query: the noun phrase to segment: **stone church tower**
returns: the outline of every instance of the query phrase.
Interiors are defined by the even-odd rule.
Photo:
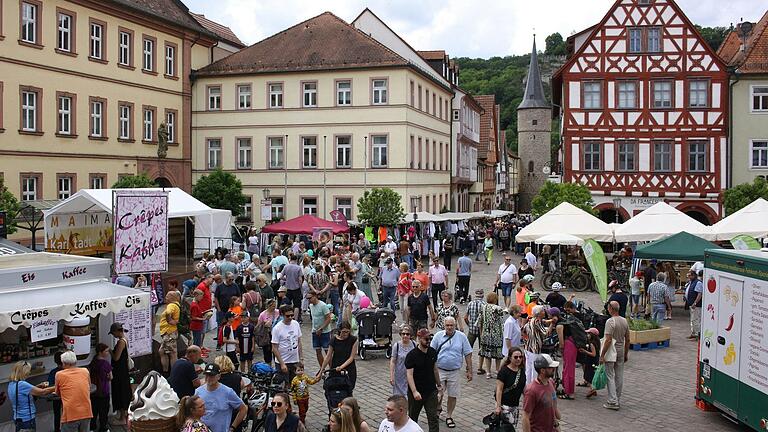
[[[544,168],[550,166],[550,149],[552,122],[551,104],[547,100],[545,96],[539,68],[535,38],[534,34],[534,39],[525,91],[522,102],[517,108],[518,152],[520,159],[520,180],[518,212],[526,213],[530,212],[532,201],[543,185],[548,175],[544,173]]]

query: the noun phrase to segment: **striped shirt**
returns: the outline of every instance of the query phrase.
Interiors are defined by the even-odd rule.
[[[667,285],[662,282],[657,281],[650,284],[648,288],[650,299],[651,304],[663,304],[668,297],[667,289]]]
[[[485,305],[485,301],[481,299],[475,299],[470,302],[467,306],[467,318],[469,322],[468,327],[468,333],[471,334],[477,335],[480,333],[480,329],[476,324],[477,320]]]

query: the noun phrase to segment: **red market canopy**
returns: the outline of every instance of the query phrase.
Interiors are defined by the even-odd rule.
[[[267,225],[262,229],[262,233],[290,234],[301,234],[312,235],[315,228],[331,229],[334,234],[349,231],[349,227],[340,225],[333,222],[310,215],[304,215],[293,219],[277,223]]]

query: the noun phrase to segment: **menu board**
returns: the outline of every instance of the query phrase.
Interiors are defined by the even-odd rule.
[[[115,322],[120,322],[127,331],[126,336],[128,343],[128,352],[131,357],[146,355],[152,353],[152,332],[151,319],[152,317],[150,308],[126,310],[115,314]]]
[[[764,393],[768,394],[768,282],[749,278],[745,278],[743,313],[744,314],[742,339],[741,374],[742,382]]]

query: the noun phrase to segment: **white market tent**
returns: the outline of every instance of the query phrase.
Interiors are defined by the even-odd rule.
[[[561,245],[573,245],[582,246],[584,243],[584,239],[569,234],[559,233],[553,233],[541,237],[535,240],[534,244]]]
[[[564,202],[535,220],[520,231],[514,238],[519,242],[532,242],[541,237],[552,233],[569,234],[584,239],[593,239],[600,242],[613,242],[613,232],[609,225],[592,215],[580,209],[569,203]]]
[[[684,231],[707,240],[713,240],[715,236],[711,233],[711,229],[664,202],[659,202],[638,214],[622,224],[615,229],[615,242],[632,242],[655,241]]]
[[[735,237],[741,235],[747,235],[756,238],[761,238],[768,237],[768,202],[762,198],[758,199],[710,227],[711,231],[715,236],[714,240],[730,240]]]
[[[159,191],[169,191],[168,206],[168,218],[192,217],[195,221],[195,255],[204,251],[211,251],[220,245],[231,248],[231,234],[232,216],[229,210],[213,209],[196,199],[179,188],[148,188],[142,190]],[[112,213],[113,197],[113,191],[119,189],[81,189],[69,198],[44,212],[46,232],[46,238],[51,216],[63,214],[96,213]]]
[[[415,213],[416,217],[416,222],[443,222],[449,220],[441,215],[437,215],[427,212],[422,211]],[[403,219],[403,223],[414,223],[414,213],[406,213]]]
[[[452,221],[467,220],[479,217],[473,213],[459,212],[448,212],[446,213],[441,213],[439,216]]]

